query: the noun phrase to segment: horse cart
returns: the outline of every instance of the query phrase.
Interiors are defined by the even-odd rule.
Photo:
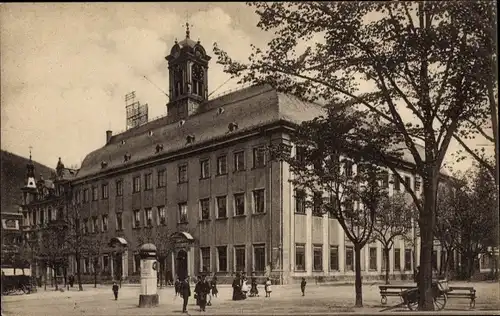
[[[412,311],[417,310],[420,294],[418,287],[408,286],[381,286],[382,302],[383,306],[387,301],[387,296],[400,296],[402,302],[394,306],[392,306],[381,311],[385,311],[405,306]],[[431,287],[433,297],[434,309],[438,311],[442,310],[446,305],[448,298],[448,294],[451,290],[448,284],[448,280],[434,280]],[[390,289],[394,289],[396,288],[401,288],[401,291],[389,291]]]

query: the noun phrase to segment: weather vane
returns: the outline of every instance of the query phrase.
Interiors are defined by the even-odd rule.
[[[32,148],[33,148],[30,144],[29,149],[30,161],[32,158]]]
[[[190,24],[189,23],[189,13],[190,12],[186,11],[186,24],[185,22],[186,30],[186,38],[190,38],[190,25],[191,27],[194,25]]]

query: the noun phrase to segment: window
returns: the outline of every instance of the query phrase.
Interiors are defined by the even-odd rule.
[[[63,208],[58,208],[57,213],[57,219],[62,220],[64,216],[64,212]]]
[[[48,209],[48,222],[52,221],[53,220],[52,215],[52,210],[50,206]]]
[[[234,171],[243,171],[245,168],[245,162],[244,155],[244,151],[241,151],[234,153]]]
[[[210,272],[210,247],[202,247],[204,248],[200,248],[201,256],[201,272]]]
[[[345,171],[345,175],[348,177],[352,177],[353,173],[353,163],[351,161],[347,160],[346,160],[344,165]]]
[[[102,199],[108,199],[109,196],[108,185],[107,183],[103,184],[102,185]]]
[[[382,187],[387,189],[389,186],[389,173],[387,171],[383,171],[382,174]]]
[[[333,271],[338,271],[339,269],[339,262],[338,246],[330,246],[330,270]]]
[[[446,250],[441,250],[440,255],[440,268],[444,271],[445,265],[446,267],[447,254]],[[486,255],[482,255],[481,258],[487,257],[486,256]]]
[[[420,192],[421,182],[421,181],[420,177],[416,176],[414,180],[415,181],[414,186],[415,193],[416,192]]]
[[[210,202],[209,198],[205,198],[200,200],[200,205],[201,219],[204,220],[208,220],[210,216],[210,211],[209,206]]]
[[[407,187],[411,188],[411,178],[409,176],[405,176],[405,183]],[[405,190],[408,191],[408,189]]]
[[[140,178],[141,177],[137,176],[133,178],[133,193],[141,192],[140,191],[141,189]]]
[[[345,270],[348,271],[353,271],[354,269],[354,251],[352,246],[347,246],[345,249]]]
[[[314,192],[313,201],[313,208],[312,215],[317,216],[321,216],[323,215],[322,208],[323,202],[322,193],[320,192]]]
[[[401,251],[399,248],[395,248],[394,253],[394,270],[399,271],[401,270]]]
[[[76,203],[80,203],[81,201],[81,192],[82,191],[79,190],[75,191],[75,199]]]
[[[108,215],[102,215],[102,228],[103,232],[107,232],[108,230]]]
[[[395,191],[400,191],[400,181],[398,176],[394,174],[393,176],[394,188]]]
[[[301,146],[297,146],[296,149],[296,156],[295,156],[297,161],[301,163],[303,163],[305,161],[305,157],[306,151],[305,147]]]
[[[149,174],[145,174],[144,179],[145,186],[145,190],[151,190],[152,188],[152,175],[150,172]]]
[[[117,213],[116,214],[116,230],[119,231],[123,230],[122,214],[123,213],[119,212]]]
[[[244,193],[234,194],[235,208],[235,216],[240,216],[245,214],[245,206]]]
[[[45,216],[44,215],[44,211],[42,210],[38,211],[40,212],[40,217],[39,215],[40,220],[40,224],[44,224],[44,220]]]
[[[377,248],[371,247],[369,249],[369,270],[377,270]]]
[[[165,213],[165,206],[161,205],[163,206],[158,206],[158,223],[161,225],[165,225],[167,222],[167,217]]]
[[[88,220],[86,217],[83,221],[83,226],[82,229],[83,227],[82,231],[83,229],[83,234],[88,234]]]
[[[217,247],[218,263],[218,271],[221,272],[226,272],[227,270],[227,246],[219,246],[221,247]]]
[[[261,146],[263,147],[254,148],[253,151],[253,167],[255,168],[264,167],[266,163],[266,158],[265,147]]]
[[[295,190],[295,211],[296,213],[305,214],[305,198],[306,196],[304,191],[302,190]]]
[[[179,203],[179,223],[186,223],[188,222],[187,213],[187,203]]]
[[[133,228],[137,228],[140,227],[140,210],[134,210],[133,213],[134,215]]]
[[[146,208],[145,211],[146,226],[148,227],[152,227],[153,225],[153,218],[152,209],[150,208]]]
[[[84,192],[83,198],[83,202],[88,202],[89,200],[89,191],[88,189],[84,189],[83,194]]]
[[[185,164],[178,167],[178,183],[184,183],[188,181],[187,174],[187,165]]]
[[[134,253],[134,273],[139,273],[140,271],[140,256],[137,252],[135,255]]]
[[[122,196],[123,194],[123,184],[122,180],[118,180],[117,182],[116,180],[116,196]]]
[[[261,272],[265,271],[266,262],[265,261],[265,245],[254,245],[254,265],[253,270],[256,271]]]
[[[92,233],[96,233],[99,232],[98,218],[97,217],[93,217],[92,220]]]
[[[295,249],[295,263],[296,267],[295,270],[298,271],[305,271],[305,246],[302,244],[296,244]]]
[[[97,187],[92,187],[92,201],[97,201],[98,199],[98,191]]]
[[[158,188],[165,187],[165,170],[159,170],[157,174],[157,186]]]
[[[226,200],[226,196],[219,196],[221,197],[217,197],[217,210],[218,212],[217,217],[220,218],[226,218],[227,216],[227,209]]]
[[[235,271],[246,271],[245,262],[246,262],[245,253],[245,246],[236,246],[234,247],[235,253]]]
[[[316,245],[314,246],[313,247],[313,267],[314,271],[321,271],[323,270],[322,261],[323,257],[322,252],[322,246],[320,245]]]
[[[217,175],[222,175],[227,174],[227,156],[225,155],[217,158]]]
[[[208,158],[200,161],[200,177],[201,179],[205,179],[210,177],[210,166]]]
[[[261,189],[253,191],[254,203],[254,213],[258,214],[262,214],[265,213],[265,202],[264,189]]]
[[[405,267],[405,271],[411,271],[412,269],[412,250],[410,249],[405,249]],[[434,263],[433,264],[434,266]]]

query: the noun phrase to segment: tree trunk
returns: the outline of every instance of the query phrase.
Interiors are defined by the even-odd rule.
[[[388,247],[384,247],[383,251],[385,263],[385,284],[389,284],[389,275],[390,269],[389,264],[389,253],[390,249]]]
[[[56,292],[58,289],[57,274],[57,269],[58,271],[57,267],[54,267],[53,270],[54,276],[53,278]]]
[[[361,248],[359,245],[355,245],[355,292],[356,296],[355,301],[355,306],[358,307],[363,307],[362,290],[361,269]]]
[[[83,291],[83,288],[81,280],[81,258],[79,252],[75,253],[76,266],[76,270],[77,280],[79,288],[79,291]]]
[[[94,288],[97,288],[97,272],[95,268],[94,269]]]
[[[160,263],[159,266],[159,272],[158,272],[159,274],[160,288],[164,287],[163,286],[163,277],[164,265],[163,263],[164,259],[162,258],[160,258],[159,263]]]
[[[424,185],[423,190],[424,196],[423,203],[423,209],[420,215],[419,224],[421,236],[420,267],[419,294],[419,310],[432,311],[434,307],[432,291],[432,255],[434,239],[435,214],[437,189],[439,177],[438,172],[439,170],[433,166],[427,166],[424,172],[423,177]]]

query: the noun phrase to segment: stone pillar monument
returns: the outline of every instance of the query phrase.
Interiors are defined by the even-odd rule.
[[[149,243],[141,246],[140,250],[141,266],[140,273],[141,271],[141,293],[139,299],[139,307],[153,307],[159,305],[159,297],[157,293],[157,268],[158,264],[156,258],[156,249],[155,245]]]

